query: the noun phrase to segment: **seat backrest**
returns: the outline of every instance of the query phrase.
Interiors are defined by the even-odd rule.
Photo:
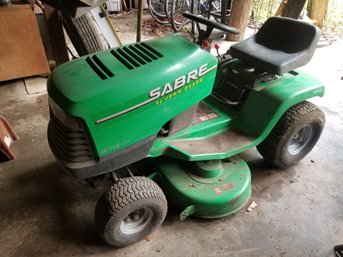
[[[320,37],[320,30],[316,27],[314,25],[290,18],[280,17],[270,17],[263,25],[257,33],[257,34],[238,43],[231,46],[230,51],[232,56],[239,59],[260,69],[273,74],[280,74],[291,71],[308,63],[313,55]]]
[[[314,26],[308,23],[298,21],[293,19],[282,17],[270,17],[265,23],[257,33],[255,39],[257,43],[262,45],[270,49],[282,51],[286,53],[293,53],[300,52],[307,49],[309,51],[314,51],[318,41],[320,34],[318,29]]]

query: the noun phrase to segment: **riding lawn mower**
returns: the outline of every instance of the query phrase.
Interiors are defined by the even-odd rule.
[[[95,209],[95,223],[101,237],[109,244],[121,247],[137,242],[153,232],[163,221],[167,212],[167,198],[179,209],[181,221],[190,216],[205,218],[219,218],[235,213],[247,203],[251,194],[251,176],[248,164],[237,155],[255,146],[268,163],[280,168],[285,168],[296,164],[310,152],[317,142],[324,127],[325,119],[323,112],[306,99],[324,95],[324,85],[314,78],[296,69],[308,63],[314,53],[321,32],[314,26],[294,19],[280,17],[270,17],[255,35],[231,46],[226,55],[212,56],[205,47],[214,28],[227,33],[240,33],[237,29],[187,13],[185,17],[203,26],[195,44],[175,35],[132,44],[84,56],[55,68],[48,81],[48,90],[51,119],[48,128],[48,139],[51,150],[63,169],[79,179],[86,180],[108,176],[114,181],[99,200]],[[129,166],[144,160],[150,162],[153,168],[136,174]]]

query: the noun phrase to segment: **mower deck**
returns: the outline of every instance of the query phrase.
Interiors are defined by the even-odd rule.
[[[182,220],[191,215],[203,218],[217,218],[226,216],[234,213],[243,207],[249,199],[251,192],[251,176],[249,168],[244,161],[235,156],[229,159],[221,160],[198,162],[190,162],[177,160],[170,158],[163,158],[159,165],[159,175],[160,173],[159,183],[168,198],[172,200],[182,211],[179,218]]]

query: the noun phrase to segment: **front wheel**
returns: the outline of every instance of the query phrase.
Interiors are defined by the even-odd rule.
[[[95,211],[95,222],[100,235],[108,244],[120,247],[126,246],[142,240],[146,236],[152,233],[163,221],[167,212],[167,201],[162,191],[157,184],[153,181],[144,177],[129,177],[120,179],[110,187],[98,201]]]
[[[325,123],[325,117],[323,112],[315,105],[306,101],[293,106],[286,111],[267,138],[259,145],[256,147],[265,160],[275,166],[281,168],[285,168],[295,164],[301,160],[313,149],[320,137]]]

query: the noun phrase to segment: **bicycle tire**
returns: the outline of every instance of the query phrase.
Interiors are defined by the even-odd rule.
[[[203,16],[203,17],[208,19],[212,17],[211,16],[218,22],[220,22],[221,19],[220,18],[210,14],[210,12],[219,12],[220,14],[221,8],[221,0],[211,0],[213,1],[205,0],[199,0],[198,9],[198,13]],[[211,4],[211,8],[210,9],[209,3]]]
[[[165,3],[164,5],[165,0],[147,0],[148,8],[150,14],[153,18],[153,19],[162,24],[166,24],[169,22],[167,18],[167,16],[165,12]]]
[[[191,4],[190,4],[189,0],[172,0],[171,22],[172,26],[176,33],[182,30],[184,26],[189,20],[183,16],[184,11],[185,12],[189,12],[191,8]]]
[[[172,22],[171,15],[173,0],[165,0],[165,10],[166,16],[168,20],[171,23]]]

